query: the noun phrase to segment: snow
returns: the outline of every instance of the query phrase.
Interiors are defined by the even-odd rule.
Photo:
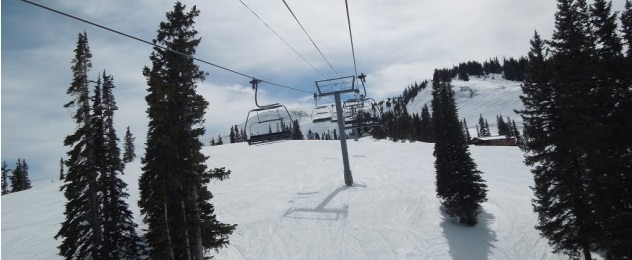
[[[352,188],[344,185],[342,160],[339,141],[290,141],[266,145],[249,146],[244,143],[205,147],[204,152],[210,156],[209,167],[225,167],[233,172],[227,181],[212,183],[213,201],[219,221],[239,225],[230,239],[231,244],[214,255],[219,259],[558,259],[565,258],[552,253],[545,239],[541,238],[533,227],[537,220],[531,206],[533,180],[528,168],[522,164],[523,155],[517,147],[470,147],[473,156],[489,186],[488,201],[484,203],[477,227],[467,227],[455,223],[441,212],[439,200],[435,197],[433,143],[404,143],[364,138],[357,142],[348,142],[351,169],[355,183]],[[37,182],[33,189],[13,194],[2,196],[2,259],[59,259],[56,247],[62,242],[53,238],[63,220],[63,209],[65,200],[57,182]],[[139,162],[129,164],[123,179],[131,186],[129,202],[135,215],[135,219],[142,227],[136,204],[138,197],[137,180],[141,173]]]
[[[566,259],[565,255],[551,254],[552,249],[534,228],[538,219],[531,206],[533,179],[529,168],[523,164],[523,154],[518,147],[488,146],[470,146],[471,153],[488,186],[488,201],[483,203],[478,226],[468,227],[458,224],[442,213],[439,199],[435,197],[433,144],[398,142],[361,138],[358,142],[348,141],[350,165],[354,181],[354,187],[345,187],[339,141],[289,141],[265,145],[229,144],[204,148],[203,152],[209,156],[208,167],[225,167],[232,172],[230,179],[210,184],[217,216],[224,223],[239,224],[230,238],[230,245],[213,254],[216,259],[481,259]],[[59,259],[57,247],[62,241],[53,239],[63,220],[64,196],[59,190],[60,182],[33,182],[33,189],[2,196],[2,230],[1,259]],[[460,118],[466,117],[472,130],[481,112],[491,124],[497,114],[508,115],[518,123],[520,118],[511,111],[521,109],[519,83],[496,79],[478,79],[474,77],[469,81],[453,81]],[[141,220],[138,207],[138,181],[141,165],[138,159],[127,166],[123,179],[128,185],[130,196],[127,200],[141,231],[145,226]],[[308,129],[321,133],[336,126],[332,123],[312,124],[310,108],[303,113],[292,111],[305,134]],[[423,105],[430,102],[430,87],[420,93],[408,107],[410,113],[420,112]],[[464,85],[478,91],[471,99],[468,93],[458,91]]]

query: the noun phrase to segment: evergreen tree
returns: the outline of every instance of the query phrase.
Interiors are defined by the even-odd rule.
[[[241,140],[244,142],[248,140],[248,139],[245,129],[242,129],[241,132]]]
[[[16,163],[16,167],[12,170],[13,174],[10,178],[12,184],[12,188],[11,192],[16,192],[26,190],[32,188],[30,180],[28,176],[28,166],[25,160],[19,158]]]
[[[623,42],[627,45],[626,52],[626,57],[628,62],[628,70],[632,64],[629,63],[632,59],[632,1],[626,0],[624,12],[623,10],[621,17],[621,22]]]
[[[135,139],[132,134],[128,125],[124,139],[124,147],[123,162],[126,163],[132,162],[136,158],[135,149],[134,143]]]
[[[218,141],[214,144],[217,145],[223,145],[223,141],[221,136],[222,135],[218,134]]]
[[[581,145],[591,128],[584,125],[586,118],[581,117],[591,114],[591,104],[595,103],[589,96],[594,86],[592,68],[594,61],[594,41],[589,22],[588,6],[584,0],[559,0],[556,15],[556,24],[551,43],[552,64],[551,85],[553,89],[553,109],[550,109],[553,119],[548,129],[551,140],[546,144],[555,149],[549,154],[552,164],[554,177],[543,175],[535,178],[546,178],[535,182],[544,182],[542,188],[550,185],[547,191],[537,190],[535,207],[540,217],[540,224],[536,227],[550,242],[555,250],[576,257],[582,256],[586,259],[592,259],[590,250],[595,245],[598,228],[590,198],[593,194],[589,187],[590,174],[584,166]],[[561,218],[567,221],[556,221]],[[582,200],[577,198],[587,198]]]
[[[588,6],[584,0],[558,0],[558,10],[555,15],[556,24],[551,45],[551,59],[545,57],[544,43],[536,33],[531,43],[528,72],[523,87],[522,99],[525,109],[517,112],[523,117],[525,132],[523,148],[527,153],[525,162],[529,165],[538,165],[532,170],[535,182],[535,198],[533,202],[534,209],[539,216],[539,222],[536,227],[553,247],[555,252],[562,252],[573,258],[593,259],[590,251],[599,239],[599,223],[596,217],[592,198],[597,194],[592,188],[593,179],[590,169],[586,167],[585,152],[581,149],[586,140],[594,138],[587,135],[593,128],[586,125],[591,118],[590,103],[595,103],[590,96],[595,89],[592,65],[595,61],[595,46],[589,22]]]
[[[468,140],[468,143],[471,139],[470,132],[469,134],[469,129],[467,125],[466,119],[464,118],[462,122],[463,129],[465,136],[467,142]]]
[[[235,143],[236,141],[236,139],[234,129],[232,126],[230,129],[230,132],[229,137],[230,143]]]
[[[421,133],[420,140],[424,142],[432,142],[433,140],[432,121],[428,106],[425,104],[421,112]]]
[[[497,121],[498,135],[511,136],[512,136],[511,126],[509,124],[510,121],[505,122],[501,115],[498,115],[497,117]]]
[[[294,140],[302,140],[304,139],[303,136],[299,123],[297,119],[295,119],[292,124],[292,134],[291,139]]]
[[[102,256],[108,259],[139,259],[139,239],[135,230],[137,226],[133,220],[133,216],[125,200],[130,195],[126,192],[127,184],[120,179],[119,175],[123,174],[125,165],[120,155],[119,142],[114,125],[114,112],[118,110],[113,93],[113,89],[115,86],[113,82],[113,76],[109,75],[104,71],[102,75],[103,82],[102,89],[102,110],[104,159],[104,164],[101,170],[99,179],[100,189],[102,196],[102,205],[101,222],[103,226],[103,237]]]
[[[207,171],[205,162],[208,158],[201,153],[202,143],[198,140],[204,133],[203,122],[208,103],[202,96],[196,93],[197,82],[203,81],[206,75],[194,62],[193,58],[181,55],[155,46],[150,57],[152,63],[151,68],[145,66],[143,73],[147,80],[149,94],[147,96],[149,124],[146,146],[146,154],[142,161],[143,165],[143,172],[139,181],[140,195],[139,205],[144,221],[147,225],[146,238],[149,245],[151,259],[203,259],[205,251],[220,248],[228,244],[228,236],[235,230],[235,225],[223,224],[215,218],[213,205],[208,201],[213,197],[206,187],[211,179],[225,180],[230,172]],[[194,28],[194,18],[200,14],[195,5],[189,12],[185,12],[185,6],[177,1],[173,11],[167,13],[167,22],[161,22],[154,43],[186,55],[193,55],[200,41]],[[218,144],[222,143],[220,135]]]
[[[99,214],[99,204],[98,187],[96,182],[98,173],[95,168],[93,131],[91,124],[88,72],[92,66],[91,61],[92,56],[88,44],[87,33],[78,34],[77,45],[75,51],[75,56],[72,63],[73,80],[66,93],[73,99],[63,106],[67,108],[75,107],[76,111],[72,116],[77,126],[75,132],[65,138],[64,145],[70,147],[66,163],[67,171],[65,182],[61,188],[67,200],[64,213],[65,219],[55,237],[64,239],[59,247],[61,256],[67,259],[100,259],[99,250],[102,244],[101,220]]]
[[[338,140],[338,136],[335,128],[333,131],[333,140]]]
[[[214,139],[213,137],[210,143],[211,146],[215,146],[216,144],[215,140]]]
[[[512,120],[512,128],[513,136],[515,137],[518,144],[522,143],[522,138],[520,133],[518,129],[514,120]]]
[[[10,193],[8,189],[8,183],[7,179],[8,177],[7,175],[10,170],[9,169],[7,163],[6,165],[6,161],[3,161],[1,170],[2,172],[2,195],[4,195]]]
[[[23,190],[23,185],[22,187],[24,177],[23,175],[23,171],[21,161],[21,159],[18,159],[16,166],[12,171],[12,176],[10,177],[11,185],[11,193],[21,191]]]
[[[63,158],[60,158],[60,175],[59,180],[63,180],[65,179],[64,172],[64,163]]]
[[[488,123],[487,122],[482,116],[482,114],[481,113],[479,117],[478,128],[478,132],[477,132],[479,137],[487,137],[491,136],[491,132],[490,132]]]
[[[599,230],[595,231],[596,248],[605,252],[607,258],[614,259],[632,258],[632,230],[629,226],[629,222],[632,218],[632,192],[630,186],[632,182],[627,176],[632,165],[632,142],[625,138],[632,129],[632,121],[629,116],[632,111],[632,85],[628,80],[630,72],[625,69],[622,41],[617,32],[617,24],[616,13],[612,13],[612,4],[603,0],[595,0],[590,7],[590,20],[595,49],[593,56],[595,60],[592,64],[592,85],[586,99],[593,101],[588,105],[591,109],[582,115],[589,123],[582,128],[585,135],[579,137],[582,153],[590,155],[580,158],[585,162],[583,166],[587,171],[589,184],[588,188],[592,198],[593,211],[596,215],[596,220]]]
[[[434,149],[436,176],[437,196],[442,199],[441,204],[448,215],[458,218],[459,222],[471,226],[477,225],[477,217],[481,209],[481,203],[486,201],[487,186],[482,178],[479,170],[470,155],[469,150],[462,127],[459,122],[454,97],[454,92],[449,84],[440,80],[440,75],[435,71],[432,95],[433,123],[435,135],[435,151]]]

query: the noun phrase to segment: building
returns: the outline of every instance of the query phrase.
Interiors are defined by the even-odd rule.
[[[500,136],[478,137],[473,138],[470,142],[470,144],[472,144],[482,146],[516,146],[517,144],[517,139],[514,137],[502,135]]]

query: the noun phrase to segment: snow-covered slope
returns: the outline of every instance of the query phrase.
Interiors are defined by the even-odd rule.
[[[496,116],[501,114],[506,121],[507,116],[516,121],[517,127],[522,130],[522,119],[512,110],[517,109],[523,109],[522,103],[519,97],[522,93],[521,86],[522,82],[503,80],[500,75],[489,75],[488,77],[480,78],[472,76],[469,81],[453,80],[451,83],[455,92],[455,99],[457,106],[460,120],[465,118],[471,131],[475,134],[475,125],[478,121],[481,114],[488,121],[493,134],[496,130]],[[431,110],[432,91],[431,82],[428,87],[420,92],[415,99],[410,102],[407,108],[410,113],[419,113],[426,103]]]
[[[349,141],[350,163],[355,184],[352,188],[344,185],[339,141],[290,141],[268,145],[250,146],[244,143],[207,147],[203,150],[210,158],[209,167],[226,167],[232,171],[231,179],[209,186],[215,197],[212,202],[221,221],[238,225],[236,232],[230,237],[231,245],[215,253],[216,259],[561,259],[565,257],[550,253],[551,249],[534,228],[536,217],[531,207],[532,192],[529,187],[533,182],[529,169],[522,164],[523,154],[515,147],[471,147],[471,152],[489,187],[488,200],[484,204],[477,227],[466,227],[455,223],[441,212],[439,200],[435,197],[433,145],[426,143],[398,143],[365,138],[357,142]],[[39,182],[30,190],[2,196],[2,259],[62,259],[55,253],[60,242],[53,238],[63,219],[64,198],[58,188],[61,183]],[[128,166],[123,178],[129,185],[131,196],[128,201],[135,213],[136,221],[141,223],[136,204],[138,197],[137,181],[140,174],[140,163],[134,162]]]
[[[518,129],[522,129],[522,119],[514,111],[514,109],[523,109],[522,103],[519,97],[522,93],[521,88],[521,82],[504,80],[500,75],[489,75],[486,77],[478,77],[472,76],[469,81],[465,81],[454,79],[451,83],[455,92],[455,99],[458,109],[460,119],[466,118],[471,135],[476,136],[476,125],[481,115],[488,121],[493,135],[497,130],[496,115],[502,115],[505,120],[509,117],[516,122]],[[317,123],[312,123],[311,118],[311,108],[306,108],[303,110],[297,110],[295,114],[301,111],[304,116],[298,117],[301,129],[305,134],[309,129],[320,133],[337,128],[336,124],[331,122]],[[432,89],[431,82],[427,87],[419,92],[417,96],[408,103],[407,107],[409,114],[420,113],[424,105],[427,105],[431,112]]]

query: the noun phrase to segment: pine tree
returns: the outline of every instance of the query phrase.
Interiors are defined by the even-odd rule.
[[[230,129],[229,139],[230,137],[230,143],[235,143],[236,141],[234,129],[232,126]]]
[[[512,136],[511,129],[510,125],[509,124],[510,121],[505,122],[501,115],[498,115],[497,117],[497,121],[498,135],[511,136]]]
[[[629,116],[632,111],[632,84],[625,78],[629,78],[629,70],[625,70],[625,60],[622,41],[617,32],[617,24],[616,13],[612,13],[612,4],[603,0],[596,0],[590,7],[590,18],[594,40],[595,50],[593,56],[595,60],[591,69],[593,85],[587,95],[590,101],[590,109],[582,116],[590,121],[583,127],[585,136],[579,138],[582,152],[590,156],[581,157],[587,170],[589,184],[588,189],[592,195],[591,202],[599,230],[595,231],[596,248],[605,252],[607,258],[612,259],[632,258],[632,228],[629,228],[629,222],[632,218],[632,182],[627,176],[632,165],[632,143],[625,138],[632,129],[632,121]]]
[[[3,195],[10,193],[8,189],[8,183],[7,179],[8,177],[7,175],[10,170],[9,169],[7,163],[6,165],[6,161],[3,161],[1,170],[2,172],[2,194]]]
[[[471,140],[470,132],[469,134],[469,129],[467,125],[466,119],[464,118],[462,122],[464,134],[465,134],[466,141],[470,142],[469,141]]]
[[[218,134],[218,141],[214,144],[217,145],[223,145],[223,141],[221,136],[222,135]]]
[[[104,144],[104,166],[101,171],[99,180],[100,190],[103,195],[101,220],[103,227],[103,238],[102,255],[108,259],[139,259],[139,239],[135,231],[136,225],[133,220],[133,216],[125,200],[130,195],[126,192],[127,184],[120,179],[118,175],[123,174],[125,165],[120,156],[120,150],[118,146],[119,141],[114,126],[114,112],[118,110],[113,93],[113,89],[115,86],[113,82],[113,76],[109,75],[104,71],[102,75],[103,80],[102,91],[102,105]]]
[[[64,163],[63,158],[60,158],[60,173],[59,180],[63,180],[65,179],[64,172]]]
[[[477,225],[477,217],[481,209],[481,203],[486,201],[486,186],[480,172],[471,157],[462,127],[459,122],[454,97],[454,92],[449,84],[440,80],[440,75],[435,70],[432,95],[433,122],[435,137],[435,151],[434,149],[436,176],[437,196],[442,199],[442,206],[448,215],[458,218],[458,222],[471,226]]]
[[[564,253],[573,258],[593,259],[590,251],[598,239],[599,228],[591,198],[596,194],[590,187],[592,182],[581,147],[587,138],[591,127],[586,127],[587,119],[590,120],[588,104],[595,101],[589,97],[594,85],[592,68],[595,47],[591,32],[586,2],[582,0],[558,0],[558,10],[555,15],[556,24],[551,45],[551,59],[546,58],[544,43],[536,33],[531,43],[528,71],[524,82],[522,99],[525,109],[517,112],[523,117],[525,135],[522,147],[526,153],[526,165],[538,165],[532,170],[535,182],[535,198],[533,202],[534,209],[539,216],[539,222],[536,227],[543,237],[547,238],[555,251]]]
[[[512,131],[513,135],[516,139],[517,143],[520,144],[522,143],[522,138],[520,133],[518,129],[514,120],[512,120]]]
[[[575,258],[581,255],[586,259],[592,259],[590,249],[595,245],[598,228],[590,199],[581,200],[577,198],[590,198],[593,193],[588,186],[590,174],[583,165],[581,144],[586,139],[591,128],[584,125],[588,118],[581,118],[590,113],[595,100],[591,100],[590,94],[594,86],[592,67],[595,61],[593,55],[595,48],[589,20],[588,7],[585,0],[569,1],[559,0],[556,15],[556,25],[551,42],[552,65],[551,84],[553,88],[553,99],[552,120],[549,131],[552,140],[547,144],[554,148],[550,155],[553,163],[553,172],[558,176],[552,177],[545,175],[536,178],[552,178],[544,181],[549,182],[541,187],[551,186],[548,191],[537,191],[537,196],[536,210],[540,215],[540,224],[536,228],[546,237],[556,250]],[[564,222],[556,221],[560,218],[566,218]]]
[[[32,188],[30,180],[28,177],[28,166],[25,160],[19,158],[16,163],[16,167],[12,170],[13,174],[10,178],[12,187],[11,192],[18,192]]]
[[[482,116],[482,114],[480,114],[479,117],[478,127],[478,131],[477,132],[479,137],[487,137],[491,136],[490,129],[489,131],[489,126],[487,122]]]
[[[294,140],[302,140],[304,139],[303,136],[299,123],[297,119],[295,119],[292,124],[292,135],[291,139]]]
[[[101,223],[99,215],[99,197],[97,193],[98,188],[96,183],[97,175],[94,159],[94,149],[93,130],[91,125],[88,72],[92,66],[90,61],[92,57],[88,44],[87,33],[78,34],[77,46],[75,50],[75,56],[72,62],[73,80],[67,92],[73,99],[64,106],[65,108],[76,107],[76,111],[72,116],[77,126],[75,132],[65,138],[64,145],[70,147],[66,163],[67,171],[65,183],[61,188],[67,200],[64,213],[65,219],[55,238],[63,238],[59,254],[66,259],[99,259],[98,250],[101,246],[102,242]]]
[[[198,140],[204,133],[204,114],[209,103],[200,95],[196,93],[197,82],[203,81],[206,75],[195,63],[193,59],[179,54],[155,47],[150,57],[152,63],[151,68],[145,66],[143,73],[147,80],[149,94],[147,96],[149,124],[145,157],[142,161],[143,165],[143,172],[139,181],[140,195],[139,205],[144,222],[147,224],[146,237],[150,250],[150,259],[203,259],[205,251],[220,248],[228,244],[228,237],[236,226],[217,222],[213,207],[208,200],[213,196],[206,188],[211,179],[223,180],[227,178],[230,171],[219,174],[215,171],[208,172],[205,162],[208,158],[201,153],[202,143]],[[186,55],[193,55],[200,41],[194,28],[194,18],[199,15],[199,10],[194,6],[189,12],[185,12],[185,6],[178,1],[174,6],[174,10],[167,13],[167,22],[161,22],[154,43]],[[220,135],[218,144],[222,143]]]
[[[241,138],[242,142],[244,142],[248,140],[248,139],[245,129],[242,129],[241,132]]]
[[[132,162],[136,158],[135,149],[134,143],[135,139],[132,134],[128,125],[124,139],[124,147],[123,162],[126,163]]]
[[[626,58],[629,63],[632,59],[632,1],[626,0],[625,7],[624,11],[623,11],[620,19],[621,21],[622,32],[623,42],[627,45],[626,52]],[[631,64],[628,64],[628,68],[630,68]]]
[[[432,121],[428,106],[425,104],[421,112],[421,133],[420,140],[424,142],[432,142],[433,140]]]
[[[23,180],[23,174],[22,167],[20,159],[19,158],[17,164],[16,162],[16,166],[12,171],[12,176],[10,177],[11,185],[11,193],[16,192],[23,190],[22,186]]]

